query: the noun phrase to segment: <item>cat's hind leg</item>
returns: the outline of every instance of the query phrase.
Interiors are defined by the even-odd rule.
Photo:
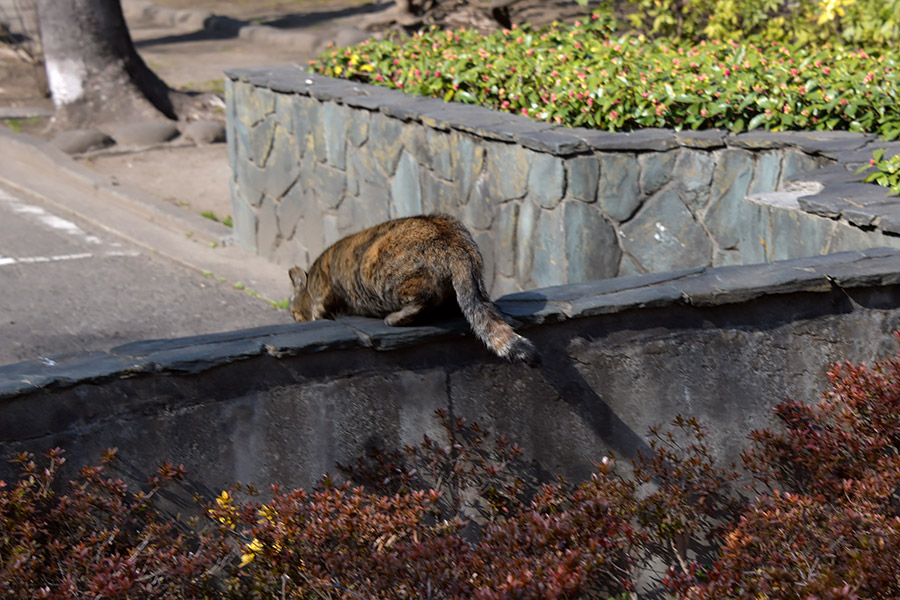
[[[398,298],[401,308],[387,315],[384,320],[387,325],[398,326],[411,324],[422,313],[433,309],[441,303],[443,299],[433,282],[425,278],[416,277],[406,280],[399,291]]]

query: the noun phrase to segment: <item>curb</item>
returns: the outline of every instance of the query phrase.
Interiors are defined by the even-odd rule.
[[[0,182],[29,196],[93,224],[138,246],[221,283],[247,289],[250,294],[271,302],[282,299],[290,292],[285,269],[248,252],[233,243],[232,230],[219,223],[179,208],[139,190],[123,185],[116,185],[107,177],[79,164],[67,155],[43,140],[0,127],[0,156],[9,157],[0,162]]]
[[[52,165],[53,169],[90,186],[99,192],[110,195],[147,219],[179,234],[195,236],[206,243],[229,244],[232,236],[231,229],[217,222],[178,208],[163,200],[158,199],[138,189],[115,183],[108,177],[82,165],[47,141],[27,134],[17,133],[0,126],[0,155],[13,156],[29,156],[39,161]],[[29,186],[0,173],[0,180],[14,187],[34,193]]]

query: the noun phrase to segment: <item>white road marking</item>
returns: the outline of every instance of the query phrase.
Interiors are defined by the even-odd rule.
[[[90,244],[102,244],[101,239],[93,235],[90,235],[73,222],[50,213],[43,208],[35,205],[25,203],[0,189],[0,201],[9,206],[15,213],[25,215],[31,215],[39,222],[48,227],[62,232],[72,236],[77,237]]]
[[[62,255],[25,257],[17,258],[0,256],[0,267],[21,264],[29,264],[58,262],[72,260],[79,260],[93,258],[116,257],[133,257],[141,255],[136,251],[111,251],[98,254],[88,253],[82,253]]]

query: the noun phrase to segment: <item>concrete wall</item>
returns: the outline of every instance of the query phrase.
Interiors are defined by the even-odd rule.
[[[472,231],[486,259],[486,281],[495,295],[539,287],[682,268],[756,263],[877,246],[900,246],[900,210],[885,188],[856,183],[855,165],[867,163],[875,146],[897,151],[900,145],[881,143],[869,135],[844,132],[747,133],[734,136],[723,131],[678,132],[652,129],[625,134],[563,128],[480,107],[410,96],[394,90],[317,76],[293,67],[233,70],[226,80],[229,152],[233,174],[233,215],[238,243],[280,264],[308,266],[324,248],[345,235],[391,218],[440,211],[459,216]],[[822,182],[791,186],[796,179]]]
[[[710,430],[714,453],[735,460],[750,429],[771,425],[771,406],[788,396],[814,402],[823,389],[826,363],[841,360],[870,361],[896,351],[891,332],[900,327],[900,251],[881,249],[755,266],[701,268],[535,290],[502,298],[500,308],[517,319],[545,357],[541,369],[499,361],[480,346],[460,320],[425,327],[391,328],[376,320],[358,318],[276,326],[182,339],[135,342],[101,353],[0,366],[0,457],[25,449],[39,452],[57,445],[67,449],[72,466],[95,460],[103,448],[116,446],[134,474],[147,473],[162,459],[186,464],[195,482],[214,491],[236,481],[308,486],[336,464],[358,457],[372,441],[394,446],[420,441],[423,434],[438,435],[432,413],[439,408],[474,420],[522,445],[541,473],[585,477],[594,462],[611,451],[626,456],[645,446],[646,429],[681,414],[698,416]],[[9,465],[1,464],[0,478],[10,478]]]

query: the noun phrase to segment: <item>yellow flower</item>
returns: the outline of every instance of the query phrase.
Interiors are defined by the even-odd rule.
[[[374,71],[374,69],[373,65],[369,64],[365,64],[360,67],[359,68],[360,71],[365,72],[370,72]]]
[[[209,511],[210,516],[232,529],[235,529],[235,523],[232,517],[236,511],[233,505],[233,499],[227,491],[223,491],[215,500],[216,505],[220,508],[221,513],[217,514],[212,508]]]
[[[340,65],[338,65],[334,67],[334,72],[335,76],[339,76],[343,70],[343,67]]]
[[[263,545],[258,539],[254,538],[251,543],[247,545],[246,552],[242,553],[241,560],[239,567],[244,567],[254,560],[255,556],[263,551]]]
[[[262,523],[266,521],[274,524],[275,522],[276,512],[271,508],[265,505],[261,505],[263,506],[258,510],[258,514],[260,518],[259,522]]]

